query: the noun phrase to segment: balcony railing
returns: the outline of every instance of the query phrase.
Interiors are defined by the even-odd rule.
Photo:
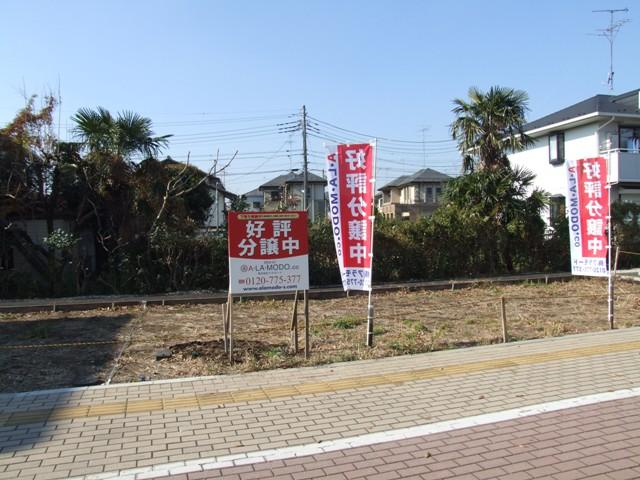
[[[601,150],[601,155],[605,158],[609,158],[610,172],[610,181],[613,183],[640,182],[640,152],[635,150],[623,149]]]

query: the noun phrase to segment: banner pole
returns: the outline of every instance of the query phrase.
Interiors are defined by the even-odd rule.
[[[298,354],[298,317],[297,313],[298,307],[298,297],[299,291],[296,289],[295,293],[291,324],[290,330],[292,347],[294,354]]]
[[[305,359],[310,359],[310,332],[309,309],[309,301],[308,290],[304,290],[303,295],[304,320],[305,340]]]
[[[228,358],[230,363],[233,363],[233,297],[231,293],[229,295],[228,311],[228,315],[227,319],[228,323]]]
[[[374,147],[373,164],[373,177],[371,180],[371,196],[372,200],[370,216],[371,228],[370,272],[367,317],[367,334],[366,345],[369,347],[373,347],[374,309],[372,301],[373,279],[373,247],[374,231],[375,209],[375,182],[376,174],[377,152],[377,139],[376,139],[369,144]]]
[[[607,216],[608,230],[608,244],[607,248],[608,264],[608,320],[610,329],[614,329],[614,302],[613,298],[614,294],[613,271],[614,271],[612,263],[612,238],[613,236],[611,210],[611,175],[610,171],[611,157],[611,140],[608,138],[607,173],[608,212]]]

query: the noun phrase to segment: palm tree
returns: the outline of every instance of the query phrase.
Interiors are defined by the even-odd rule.
[[[152,123],[150,119],[133,112],[127,111],[119,113],[117,117],[112,116],[110,112],[99,106],[96,110],[85,108],[80,109],[72,118],[76,125],[73,132],[90,151],[113,155],[117,158],[128,159],[135,153],[143,154],[146,158],[156,156],[162,149],[168,145],[168,139],[172,135],[154,136],[152,129]]]
[[[453,139],[457,141],[459,150],[463,156],[463,170],[468,173],[480,169],[494,169],[509,166],[508,153],[522,150],[531,143],[531,139],[524,134],[525,114],[527,110],[528,95],[524,91],[495,86],[485,93],[475,87],[469,89],[469,101],[454,99],[454,107],[452,111],[457,117],[450,126]]]
[[[519,167],[513,168],[507,167],[481,170],[461,176],[449,182],[445,190],[445,203],[461,212],[473,223],[482,226],[482,233],[477,240],[479,245],[483,245],[492,270],[496,271],[500,262],[509,272],[514,270],[513,251],[530,251],[532,259],[543,238],[545,227],[541,214],[547,203],[547,194],[543,191],[533,187],[534,174],[528,170]]]

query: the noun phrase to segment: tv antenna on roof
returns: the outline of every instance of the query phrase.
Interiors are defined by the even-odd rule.
[[[630,20],[625,18],[618,21],[614,22],[614,14],[621,12],[629,12],[628,7],[623,9],[614,9],[592,10],[593,13],[610,13],[610,23],[608,27],[604,29],[598,29],[596,34],[593,35],[604,37],[608,40],[610,48],[610,67],[607,82],[611,91],[614,87],[613,55],[613,47],[615,38],[623,25],[629,22]]]

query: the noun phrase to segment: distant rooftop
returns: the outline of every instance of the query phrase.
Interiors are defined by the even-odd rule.
[[[246,197],[253,196],[261,196],[264,194],[257,188],[244,194],[242,195]]]
[[[524,127],[524,131],[529,131],[587,115],[596,112],[603,115],[630,114],[640,115],[640,101],[638,97],[640,89],[636,89],[619,95],[597,95],[528,123]]]
[[[219,177],[215,176],[211,174],[208,174],[192,164],[188,164],[188,168],[194,170],[199,174],[203,175],[207,175],[206,184],[211,188],[216,189],[222,193],[227,194],[231,197],[235,197],[236,195],[228,191],[223,184]],[[184,168],[186,164],[182,162],[178,162],[170,157],[168,157],[160,162],[165,165],[166,165],[175,169],[180,169]]]
[[[400,187],[415,183],[426,183],[430,182],[435,183],[447,181],[452,179],[453,177],[429,168],[419,170],[415,174],[401,176],[393,180],[382,187],[378,190],[385,190],[394,187]]]
[[[303,172],[290,171],[289,173],[278,176],[267,182],[261,185],[258,189],[261,190],[265,188],[272,188],[281,187],[289,183],[304,183],[304,176]],[[308,171],[307,179],[308,183],[317,183],[326,184],[326,179],[323,178]]]

